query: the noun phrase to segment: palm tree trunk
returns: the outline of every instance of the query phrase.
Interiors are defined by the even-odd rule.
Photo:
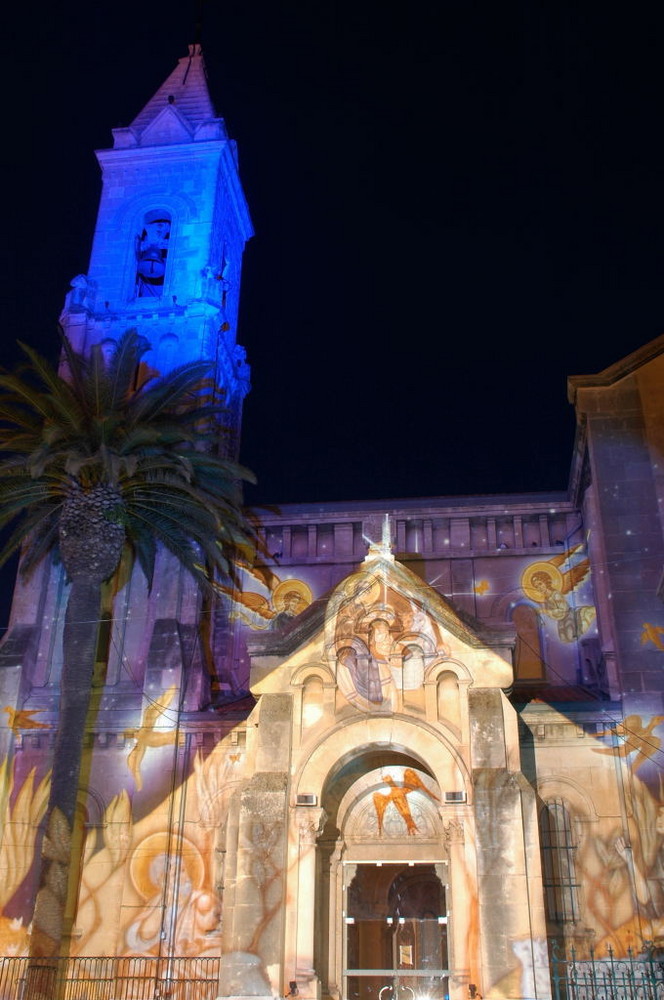
[[[40,882],[36,899],[30,943],[30,959],[25,994],[26,1000],[52,1000],[56,995],[56,962],[48,960],[61,954],[66,906],[71,876],[78,871],[78,859],[72,858],[72,840],[86,724],[97,645],[101,605],[101,580],[86,575],[74,577],[67,605],[63,638],[63,664],[60,688],[59,714],[53,761],[50,793],[41,856]]]

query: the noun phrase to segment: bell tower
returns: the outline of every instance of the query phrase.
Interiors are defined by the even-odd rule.
[[[193,46],[129,126],[113,130],[114,147],[96,152],[104,178],[88,273],[73,278],[60,321],[74,348],[85,353],[95,344],[112,346],[127,329],[134,328],[152,344],[145,360],[151,369],[164,373],[184,363],[205,359],[211,363],[220,402],[226,407],[226,433],[219,448],[228,457],[237,458],[243,400],[249,388],[249,368],[236,337],[243,249],[253,230],[239,177],[236,148],[211,102],[200,46]],[[104,706],[125,712],[123,725],[134,725],[144,692],[152,700],[175,685],[180,691],[180,706],[192,712],[247,685],[243,675],[233,673],[232,623],[221,604],[206,608],[195,582],[163,550],[158,553],[154,587],[150,592],[138,567],[109,594],[100,649],[106,659]],[[49,556],[27,580],[19,576],[14,591],[9,633],[0,653],[0,705],[40,710],[46,720],[56,704],[62,660],[60,634],[63,626],[67,587],[61,566]],[[6,731],[0,734],[0,752],[12,735]]]
[[[231,456],[237,456],[242,403],[249,388],[249,368],[236,338],[242,256],[245,243],[254,233],[238,172],[237,151],[210,99],[200,45],[194,45],[130,125],[113,131],[114,147],[96,152],[102,170],[103,186],[88,274],[75,277],[60,320],[74,348],[85,352],[94,343],[113,343],[126,329],[136,327],[153,345],[146,362],[162,373],[185,362],[208,358],[213,364],[215,378],[228,410],[229,437],[226,449]]]

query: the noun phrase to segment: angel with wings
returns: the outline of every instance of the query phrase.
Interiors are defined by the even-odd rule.
[[[659,753],[662,742],[660,738],[653,735],[653,730],[664,722],[664,716],[658,715],[652,717],[646,727],[640,715],[630,715],[614,727],[596,734],[598,738],[607,737],[619,737],[621,741],[615,745],[594,748],[594,752],[627,758],[636,751],[636,756],[632,758],[631,767],[634,774],[657,753]]]
[[[390,788],[390,794],[374,793],[373,798],[374,806],[378,823],[378,835],[383,834],[385,811],[391,802],[406,824],[408,836],[416,835],[418,828],[407,801],[407,795],[414,791],[421,791],[433,800],[440,801],[439,797],[426,786],[414,769],[404,768],[403,781],[400,785],[391,775],[385,775],[383,780]]]
[[[178,744],[182,745],[184,741],[184,734],[169,726],[164,729],[165,714],[171,703],[177,691],[176,685],[172,685],[156,699],[150,702],[143,711],[139,728],[124,730],[125,739],[135,739],[135,744],[127,758],[127,765],[134,779],[136,790],[140,791],[144,785],[141,770],[143,760],[148,749]],[[172,715],[175,717],[176,709]]]
[[[572,558],[582,546],[578,545],[568,551],[553,557],[547,561],[538,561],[529,565],[522,574],[521,587],[526,595],[541,606],[541,612],[557,622],[558,637],[564,642],[569,643],[573,642],[586,632],[595,619],[596,612],[593,606],[572,607],[566,596],[576,589],[587,576],[590,570],[590,563],[587,557],[573,564]]]

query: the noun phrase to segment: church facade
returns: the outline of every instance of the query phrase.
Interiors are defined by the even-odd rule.
[[[86,736],[85,786],[80,790],[81,864],[68,915],[67,954],[95,982],[95,959],[144,960],[161,962],[153,993],[127,981],[89,997],[267,998],[288,995],[313,1000],[396,1000],[563,997],[555,961],[574,954],[578,970],[627,961],[635,982],[653,969],[664,946],[664,786],[662,782],[664,597],[664,336],[602,372],[568,380],[579,424],[568,492],[287,506],[259,518],[264,555],[235,591],[211,605],[166,552],[161,554],[150,594],[139,569],[108,584],[96,675],[97,707]],[[235,457],[249,370],[236,336],[243,246],[253,233],[232,142],[211,104],[200,50],[194,46],[129,127],[115,130],[113,148],[98,153],[104,186],[88,274],[74,278],[61,320],[74,348],[110,344],[133,326],[153,345],[147,362],[158,372],[195,358],[210,358],[231,416],[225,451]],[[17,960],[26,955],[57,710],[66,583],[59,566],[47,561],[28,582],[17,582],[8,633],[0,650],[0,691],[7,724],[0,728],[0,955]],[[1,996],[18,996],[16,982],[0,977]]]

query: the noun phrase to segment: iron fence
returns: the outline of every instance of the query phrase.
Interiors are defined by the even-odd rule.
[[[553,1000],[664,1000],[664,955],[660,949],[648,946],[638,954],[629,949],[626,956],[617,958],[610,947],[604,956],[598,956],[591,947],[586,958],[579,957],[574,948],[566,955],[553,943],[551,958]]]
[[[125,958],[95,957],[58,958],[45,963],[45,973],[52,976],[54,1000],[155,1000],[215,1000],[219,991],[220,957],[160,958],[138,957]],[[34,976],[35,964],[25,957],[0,957],[0,1000],[28,1000],[28,972]]]

